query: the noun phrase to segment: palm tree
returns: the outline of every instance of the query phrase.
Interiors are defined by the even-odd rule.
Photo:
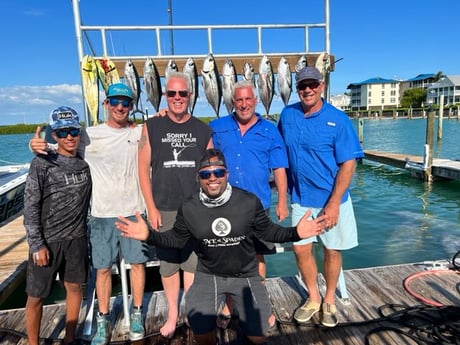
[[[438,71],[434,77],[434,82],[438,82],[441,79],[445,77],[444,73],[442,71]]]

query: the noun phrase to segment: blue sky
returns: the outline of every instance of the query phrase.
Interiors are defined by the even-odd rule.
[[[423,1],[409,0],[387,0],[383,1],[355,0],[351,1],[330,0],[330,52],[339,60],[331,77],[331,95],[344,93],[348,84],[375,77],[407,79],[423,73],[434,73],[441,71],[448,75],[460,75],[458,40],[460,36],[458,21],[460,2],[456,0]],[[2,52],[0,56],[0,125],[46,122],[50,111],[57,106],[65,104],[72,106],[83,113],[79,66],[71,0],[15,0],[0,2],[0,29],[2,33]],[[259,1],[233,0],[229,2],[210,0],[172,0],[173,25],[264,24],[295,24],[324,22],[323,0],[271,0]],[[81,20],[86,25],[168,25],[168,0],[133,0],[129,2],[117,0],[80,0]],[[115,54],[127,55],[140,51],[154,54],[154,41],[150,42],[143,37],[114,42]],[[190,42],[177,35],[175,39],[176,53],[186,54],[202,46],[206,47],[205,36],[202,42]],[[231,51],[250,44],[243,36],[235,39],[224,38],[214,46]],[[201,94],[194,113],[209,116],[215,115]],[[278,112],[283,108],[279,97],[275,95],[271,108],[271,113]],[[297,38],[293,36],[283,38],[283,46],[298,45]],[[309,48],[322,50],[322,38],[317,47]],[[153,107],[144,100],[144,104],[153,112]],[[292,94],[291,102],[297,101],[297,96]],[[263,106],[259,103],[258,111],[263,113]],[[277,41],[266,44],[282,44]],[[203,64],[199,60],[198,69]]]

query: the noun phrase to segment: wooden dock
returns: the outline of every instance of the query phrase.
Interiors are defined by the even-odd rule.
[[[370,344],[414,344],[414,341],[399,333],[411,331],[411,327],[420,326],[428,327],[430,322],[439,322],[441,316],[444,329],[452,323],[459,335],[460,329],[460,296],[458,290],[460,283],[460,276],[457,271],[447,269],[427,271],[424,264],[405,264],[400,265],[348,270],[344,271],[348,292],[348,300],[337,300],[340,325],[332,329],[320,326],[319,316],[315,315],[312,321],[302,325],[297,324],[293,319],[294,310],[307,298],[308,294],[297,277],[280,277],[267,279],[267,286],[278,322],[277,327],[270,331],[269,344],[282,344],[287,345],[302,344],[365,344],[366,337],[370,337]],[[25,274],[25,261],[27,257],[27,247],[22,226],[22,215],[2,227],[0,266],[2,281],[0,293],[5,297],[7,289],[11,290]],[[190,345],[194,344],[192,331],[185,325],[184,315],[182,311],[175,336],[172,340],[163,339],[159,334],[159,329],[166,319],[166,302],[163,291],[146,292],[144,299],[144,314],[147,337],[132,344],[179,344]],[[0,310],[0,343],[8,345],[27,344],[25,333],[24,309]],[[45,305],[41,330],[42,344],[56,343],[64,336],[65,316],[65,304]],[[119,295],[111,299],[112,344],[129,344],[128,335],[123,316],[123,297]],[[235,317],[228,328],[217,332],[218,344],[232,345],[245,344]],[[425,298],[446,307],[431,307],[417,299],[404,288],[403,281],[412,274],[421,274],[409,284],[411,289]],[[87,306],[85,300],[80,314],[78,336],[84,343],[90,338],[82,335]],[[324,295],[324,278],[320,275],[321,291]],[[93,320],[93,332],[96,325]],[[380,327],[387,327],[385,332]]]
[[[414,173],[423,172],[423,165],[424,159],[422,156],[418,156],[396,153],[368,150],[364,150],[365,159],[396,167],[402,169],[406,169]],[[460,180],[460,160],[454,160],[434,158],[432,163],[431,170],[434,179],[447,179]]]
[[[349,304],[337,303],[340,324],[334,328],[326,328],[319,325],[319,317],[315,315],[313,320],[302,325],[297,324],[292,317],[296,307],[308,296],[296,277],[267,278],[267,286],[278,321],[277,327],[270,332],[269,344],[357,344],[365,344],[366,337],[370,337],[370,344],[415,344],[409,338],[398,333],[413,331],[412,327],[435,327],[441,316],[443,327],[451,325],[458,331],[460,326],[460,297],[456,289],[460,282],[460,275],[451,270],[433,271],[414,280],[410,288],[427,298],[445,306],[435,307],[423,304],[407,292],[403,287],[403,280],[416,272],[427,272],[424,265],[412,264],[398,265],[345,271],[349,294]],[[146,293],[144,300],[144,314],[147,337],[132,344],[194,344],[193,335],[190,329],[184,325],[184,316],[182,312],[175,336],[170,342],[157,334],[166,316],[166,304],[163,292]],[[24,309],[0,311],[0,344],[26,344],[24,317]],[[63,304],[45,306],[41,332],[43,343],[57,342],[64,334],[65,317]],[[122,297],[118,296],[111,299],[112,344],[129,344],[127,330],[123,325]],[[218,344],[245,344],[235,318],[228,329],[217,331]],[[84,319],[86,308],[84,303],[81,314],[80,326]],[[382,327],[388,327],[386,331],[377,331]],[[81,338],[81,325],[78,333]]]
[[[26,233],[23,224],[23,217],[20,213],[18,216],[0,224],[1,233],[0,240],[0,305],[4,302],[13,291],[24,281],[26,274],[26,265],[28,257],[28,246],[26,238]]]

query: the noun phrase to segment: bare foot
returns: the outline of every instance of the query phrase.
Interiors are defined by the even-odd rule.
[[[272,313],[269,317],[268,321],[269,323],[269,328],[273,328],[276,324],[276,316],[273,314]]]
[[[176,327],[176,321],[173,319],[169,319],[169,317],[167,321],[160,329],[160,334],[164,337],[170,339],[172,339],[174,336],[175,331]]]

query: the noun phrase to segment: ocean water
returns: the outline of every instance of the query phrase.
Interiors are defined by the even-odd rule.
[[[431,184],[410,177],[407,171],[364,160],[357,168],[351,187],[351,191],[359,233],[359,247],[343,252],[343,264],[345,269],[425,261],[451,258],[460,248],[460,181],[437,181]],[[385,151],[423,156],[425,140],[426,119],[366,119],[364,125],[364,149]],[[30,162],[33,156],[27,147],[32,134],[0,136],[2,147],[0,154],[0,165],[6,164]],[[455,119],[443,120],[443,138],[438,142],[435,138],[433,150],[435,158],[460,159],[460,122]],[[297,270],[293,252],[279,254],[266,256],[267,266],[267,277],[295,275]],[[289,225],[291,220],[287,219],[282,224]],[[119,293],[119,289],[114,286],[114,293]],[[352,121],[357,127],[357,120]],[[320,249],[318,255],[319,260],[321,256]]]
[[[439,181],[429,184],[411,177],[407,171],[365,160],[357,168],[351,187],[351,192],[358,229],[359,239],[359,246],[343,253],[343,265],[345,269],[416,262],[451,258],[460,248],[460,181]],[[365,119],[363,130],[363,146],[365,150],[377,150],[423,156],[426,133],[426,119]],[[433,154],[437,158],[460,159],[460,122],[455,119],[444,120],[442,126],[442,140],[437,141],[437,123],[434,131],[435,135]],[[294,254],[289,252],[266,257],[268,276],[285,276],[297,273]],[[321,260],[321,250],[317,250],[317,257]],[[353,120],[353,123],[357,129],[357,120]],[[282,223],[289,225],[290,220]]]

